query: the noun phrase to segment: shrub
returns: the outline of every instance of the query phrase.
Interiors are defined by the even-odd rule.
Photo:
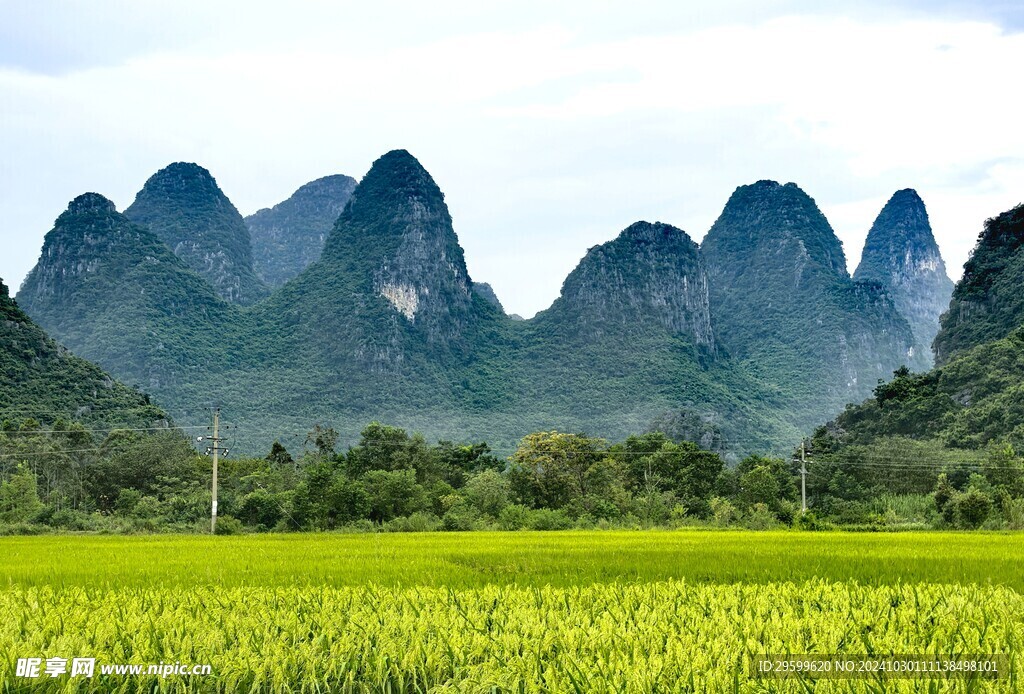
[[[527,527],[530,516],[530,511],[527,507],[517,504],[512,504],[502,509],[498,518],[498,524],[500,529],[505,530],[519,530]]]
[[[1004,515],[1009,529],[1016,530],[1020,530],[1024,529],[1024,498],[1010,499],[1004,505]]]
[[[748,529],[757,530],[766,530],[775,527],[778,523],[774,513],[769,508],[765,503],[754,503],[744,516],[743,523]]]
[[[711,499],[710,504],[712,522],[716,525],[724,527],[734,524],[739,519],[739,513],[737,509],[731,502],[724,498],[716,496]]]
[[[244,497],[238,512],[239,519],[248,525],[266,528],[273,528],[281,519],[283,515],[282,507],[285,500],[279,500],[266,490],[256,489]]]
[[[51,527],[77,531],[92,530],[93,524],[89,515],[77,510],[69,509],[64,509],[53,512],[50,516],[48,523]]]
[[[452,508],[442,517],[441,526],[443,530],[450,531],[467,531],[475,529],[477,517],[475,511],[467,505],[463,504],[459,504]]]
[[[989,516],[992,509],[992,501],[988,495],[975,487],[970,487],[967,491],[956,496],[953,501],[956,522],[959,527],[970,528],[976,528],[982,525]]]
[[[537,509],[530,512],[528,523],[528,528],[535,530],[563,530],[573,528],[573,521],[564,510],[541,509]]]
[[[798,529],[808,531],[815,531],[827,529],[828,525],[819,519],[812,510],[802,514],[797,514],[794,524]]]
[[[386,532],[428,532],[438,530],[440,526],[440,520],[434,515],[430,513],[417,512],[410,515],[393,519],[384,524],[381,528]]]
[[[241,521],[229,515],[219,516],[215,528],[215,534],[220,535],[237,535],[243,532],[244,527]]]
[[[464,492],[469,503],[481,514],[496,518],[509,503],[510,487],[508,480],[501,474],[493,470],[485,470],[471,476],[466,483]]]

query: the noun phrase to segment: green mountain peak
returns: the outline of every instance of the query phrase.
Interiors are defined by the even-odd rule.
[[[210,362],[209,346],[220,341],[216,330],[203,330],[209,322],[221,323],[229,308],[206,281],[189,269],[150,229],[129,220],[100,195],[88,194],[75,198],[46,235],[39,261],[26,278],[17,299],[32,319],[76,353],[151,389],[188,378],[188,367]]]
[[[471,286],[462,249],[453,229],[451,217],[439,187],[418,161],[405,150],[395,150],[379,158],[354,191],[325,245],[322,261],[350,274],[354,282],[388,301],[408,321],[451,333],[449,322],[460,323],[471,304]]]
[[[795,184],[763,181],[737,188],[700,246],[709,277],[712,321],[718,339],[732,356],[756,365],[757,371],[796,397],[808,425],[823,410],[836,410],[849,401],[866,396],[876,382],[902,364],[921,365],[909,324],[878,284],[854,282],[848,275],[842,245],[814,200]],[[813,394],[807,383],[815,383]]]
[[[684,335],[696,345],[714,354],[715,341],[711,326],[708,282],[697,244],[683,231],[668,224],[639,221],[626,228],[613,240],[590,249],[564,282],[560,297],[546,314],[564,324],[573,324],[580,335],[592,335],[617,328],[635,331],[652,324],[659,325],[676,335]]]
[[[892,298],[897,308],[910,324],[913,331],[917,350],[930,361],[930,347],[939,327],[939,317],[948,306],[953,284],[946,273],[945,265],[931,229],[924,202],[914,189],[904,189],[894,193],[878,215],[868,234],[860,263],[854,275],[854,280],[878,283]]]
[[[233,303],[250,304],[266,296],[267,288],[254,272],[250,233],[241,215],[220,189],[210,172],[195,163],[177,162],[166,167],[149,178],[124,215],[131,220],[148,227],[196,272],[208,280],[222,298]]]
[[[67,212],[71,214],[84,214],[95,213],[100,214],[116,212],[116,208],[113,202],[102,195],[97,193],[89,192],[76,197],[69,203]]]

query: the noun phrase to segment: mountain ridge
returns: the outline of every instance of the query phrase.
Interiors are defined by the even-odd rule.
[[[889,373],[906,359],[893,345],[911,344],[910,328],[876,284],[855,282],[847,276],[842,246],[811,199],[796,186],[764,181],[737,190],[760,198],[790,200],[791,209],[725,207],[722,217],[735,216],[739,236],[763,248],[795,248],[796,256],[767,271],[774,281],[780,267],[800,290],[792,297],[758,288],[758,297],[814,310],[810,324],[830,339],[827,355],[848,360],[850,369],[826,367],[821,353],[785,342],[792,335],[781,331],[746,351],[727,344],[730,327],[715,304],[715,285],[706,253],[683,231],[663,223],[637,222],[588,252],[568,276],[554,304],[529,321],[515,320],[471,277],[442,192],[425,168],[408,151],[396,150],[381,156],[358,184],[325,239],[322,255],[264,299],[246,307],[227,301],[148,227],[133,223],[106,203],[87,213],[72,205],[47,237],[36,276],[65,284],[59,301],[38,279],[23,289],[26,305],[75,350],[158,393],[177,416],[188,416],[214,397],[237,415],[239,436],[259,445],[283,430],[327,419],[345,436],[354,436],[368,420],[390,421],[440,438],[473,434],[509,446],[525,433],[542,429],[587,430],[613,439],[643,430],[653,421],[682,422],[738,449],[777,447],[820,419],[822,407],[835,411],[875,373]],[[112,230],[105,245],[89,240],[89,214]],[[744,310],[749,319],[772,313],[753,302]],[[62,268],[89,268],[87,280],[61,274]],[[830,379],[827,391],[813,384],[818,377]]]

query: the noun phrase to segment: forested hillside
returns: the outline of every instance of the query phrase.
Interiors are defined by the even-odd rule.
[[[934,344],[938,363],[949,360],[957,352],[1005,336],[1024,322],[1024,292],[1020,291],[1024,283],[1024,204],[1018,206],[986,221],[970,259],[965,266],[963,278],[957,283],[949,309],[941,318],[941,329]]]
[[[135,427],[148,426],[165,418],[164,413],[149,401],[149,397],[116,381],[95,365],[73,355],[46,335],[17,305],[10,297],[6,286],[0,279],[0,375],[0,421],[30,418],[41,423],[78,420],[87,422]]]

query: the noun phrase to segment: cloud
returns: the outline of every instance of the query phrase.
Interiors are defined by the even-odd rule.
[[[816,199],[844,241],[852,270],[871,221],[894,190],[910,186],[922,192],[949,268],[956,275],[984,219],[1024,199],[1024,132],[1016,123],[1022,108],[1013,70],[1024,61],[1024,38],[988,21],[926,18],[915,12],[869,20],[815,13],[742,21],[721,16],[688,24],[632,20],[597,12],[576,23],[570,13],[514,12],[511,4],[497,14],[450,22],[421,10],[387,23],[385,13],[344,16],[323,8],[311,13],[300,28],[294,16],[270,15],[232,25],[213,12],[208,30],[175,15],[167,39],[131,43],[92,60],[64,59],[60,70],[39,68],[46,60],[9,61],[0,71],[0,144],[6,156],[0,172],[0,205],[6,214],[0,275],[16,286],[38,255],[43,234],[71,197],[85,190],[104,192],[123,208],[150,174],[173,160],[194,160],[208,167],[243,213],[273,204],[307,181],[332,172],[361,176],[377,156],[392,148],[406,147],[421,160],[445,191],[474,279],[491,282],[507,309],[527,316],[551,304],[566,273],[590,246],[608,240],[637,218],[670,222],[701,238],[735,187],[763,178],[797,182]],[[141,15],[124,21],[142,23],[153,18]]]

